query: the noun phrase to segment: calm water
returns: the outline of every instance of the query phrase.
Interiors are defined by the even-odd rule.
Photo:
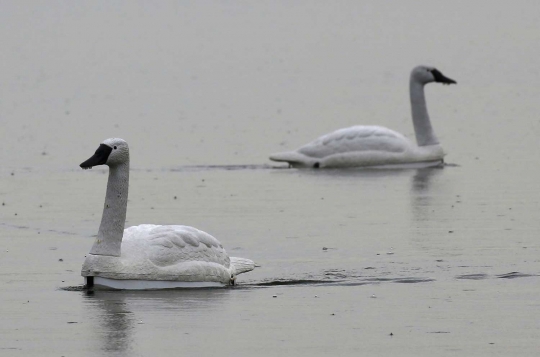
[[[6,1],[0,4],[1,76],[0,93],[0,356],[167,356],[173,354],[243,356],[436,356],[536,356],[540,347],[540,318],[539,169],[540,101],[538,58],[540,54],[540,5],[532,1],[456,1],[445,5],[422,1],[363,4],[353,1],[320,3],[306,2],[231,3],[215,2],[140,2],[75,4],[63,1],[32,5]],[[77,165],[89,157],[105,137],[120,136],[130,142],[132,165],[127,224],[155,223],[192,225],[218,237],[231,255],[254,259],[261,267],[240,277],[235,288],[144,292],[82,292],[80,268],[99,225],[107,177],[105,168],[82,172]],[[427,87],[428,106],[435,130],[448,154],[446,168],[417,170],[294,170],[276,166],[266,159],[270,153],[298,147],[323,133],[353,124],[380,124],[413,136],[408,99],[408,74],[418,64],[434,65],[459,84],[449,87],[432,84]]]

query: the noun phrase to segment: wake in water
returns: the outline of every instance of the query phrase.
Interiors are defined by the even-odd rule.
[[[354,272],[350,273],[343,271],[331,270],[326,272],[320,277],[313,277],[311,274],[304,277],[297,277],[268,279],[261,281],[248,281],[232,286],[212,288],[199,288],[195,290],[213,289],[245,289],[262,288],[280,286],[300,287],[305,286],[356,286],[386,283],[413,284],[435,282],[437,279],[425,277],[387,277],[361,276]],[[490,276],[490,275],[481,273],[475,274],[458,275],[454,279],[465,280],[507,279],[535,277],[540,275],[515,272],[508,273]],[[86,285],[61,287],[60,290],[81,292],[82,291],[92,292],[93,288],[87,288]],[[194,290],[194,289],[177,288],[168,290]]]
[[[332,270],[326,270],[319,275],[308,274],[303,276],[291,277],[285,277],[273,279],[268,279],[260,282],[250,281],[246,281],[238,286],[241,288],[250,288],[280,286],[356,286],[372,284],[388,283],[422,283],[435,281],[435,279],[427,277],[412,277],[402,276],[396,277],[388,276],[385,272],[384,276],[377,276],[373,274],[367,274],[355,271],[331,269]],[[363,269],[371,271],[375,268],[368,267]]]
[[[492,276],[483,273],[477,274],[469,274],[456,276],[456,279],[465,280],[480,280],[496,278],[499,279],[513,279],[518,278],[535,277],[539,275],[535,274],[531,274],[516,272],[511,272],[509,273],[501,274]]]

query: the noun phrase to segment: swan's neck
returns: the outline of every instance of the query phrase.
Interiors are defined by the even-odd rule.
[[[129,175],[129,162],[122,164],[110,167],[105,201],[101,223],[95,242],[89,254],[99,255],[114,256],[120,257],[121,253],[121,245],[126,217],[128,195]]]
[[[413,123],[418,146],[438,145],[439,142],[433,130],[428,113],[427,108],[424,91],[424,84],[418,82],[411,79],[410,84],[410,95]]]

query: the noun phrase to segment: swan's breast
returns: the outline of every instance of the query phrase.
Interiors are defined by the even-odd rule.
[[[147,259],[159,267],[166,267],[183,263],[192,262],[200,262],[215,263],[223,266],[228,269],[231,263],[225,250],[219,241],[209,234],[195,228],[187,226],[175,225],[160,226],[154,225],[142,225],[129,228],[125,230],[122,249],[129,249],[134,255],[140,255],[142,249]],[[139,250],[138,254],[132,250]]]
[[[403,152],[408,149],[410,145],[410,141],[401,134],[386,128],[378,126],[355,126],[347,128],[340,129],[321,137],[297,150],[303,154],[311,157],[320,158],[341,153],[368,151],[379,151],[395,153]]]

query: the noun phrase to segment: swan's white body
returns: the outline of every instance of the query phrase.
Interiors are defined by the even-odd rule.
[[[333,131],[294,151],[275,154],[270,157],[273,161],[285,161],[296,167],[349,167],[360,166],[393,168],[400,167],[425,167],[441,165],[444,155],[444,151],[440,145],[418,146],[398,132],[379,126],[354,126]]]
[[[340,129],[320,137],[312,142],[294,151],[284,152],[271,155],[270,160],[287,162],[294,167],[313,167],[317,168],[332,167],[378,167],[382,168],[413,167],[417,168],[441,165],[445,154],[439,142],[432,129],[426,105],[424,91],[424,85],[430,82],[437,81],[447,84],[456,82],[445,77],[435,69],[430,67],[420,66],[411,71],[410,84],[410,91],[413,122],[418,146],[398,132],[379,126],[356,126]]]
[[[94,276],[94,286],[105,286],[113,288],[135,289],[139,287],[145,289],[151,288],[182,287],[203,287],[231,285],[236,275],[245,271],[242,267],[251,265],[251,261],[238,258],[230,258],[221,244],[217,239],[207,233],[192,227],[177,225],[157,225],[145,224],[124,229],[120,257],[88,254],[82,268],[82,276]]]
[[[81,275],[86,278],[87,285],[117,289],[154,289],[188,287],[207,287],[233,285],[237,275],[252,270],[255,264],[249,259],[229,257],[219,241],[207,233],[192,227],[177,225],[157,225],[145,224],[124,229],[127,201],[129,174],[129,157],[127,143],[121,139],[107,139],[93,157],[80,166],[86,168],[100,164],[94,156],[107,155],[106,163],[110,168],[106,199],[100,228],[94,244],[83,265]],[[112,152],[109,154],[97,153],[103,148]],[[125,152],[117,154],[117,149]]]

